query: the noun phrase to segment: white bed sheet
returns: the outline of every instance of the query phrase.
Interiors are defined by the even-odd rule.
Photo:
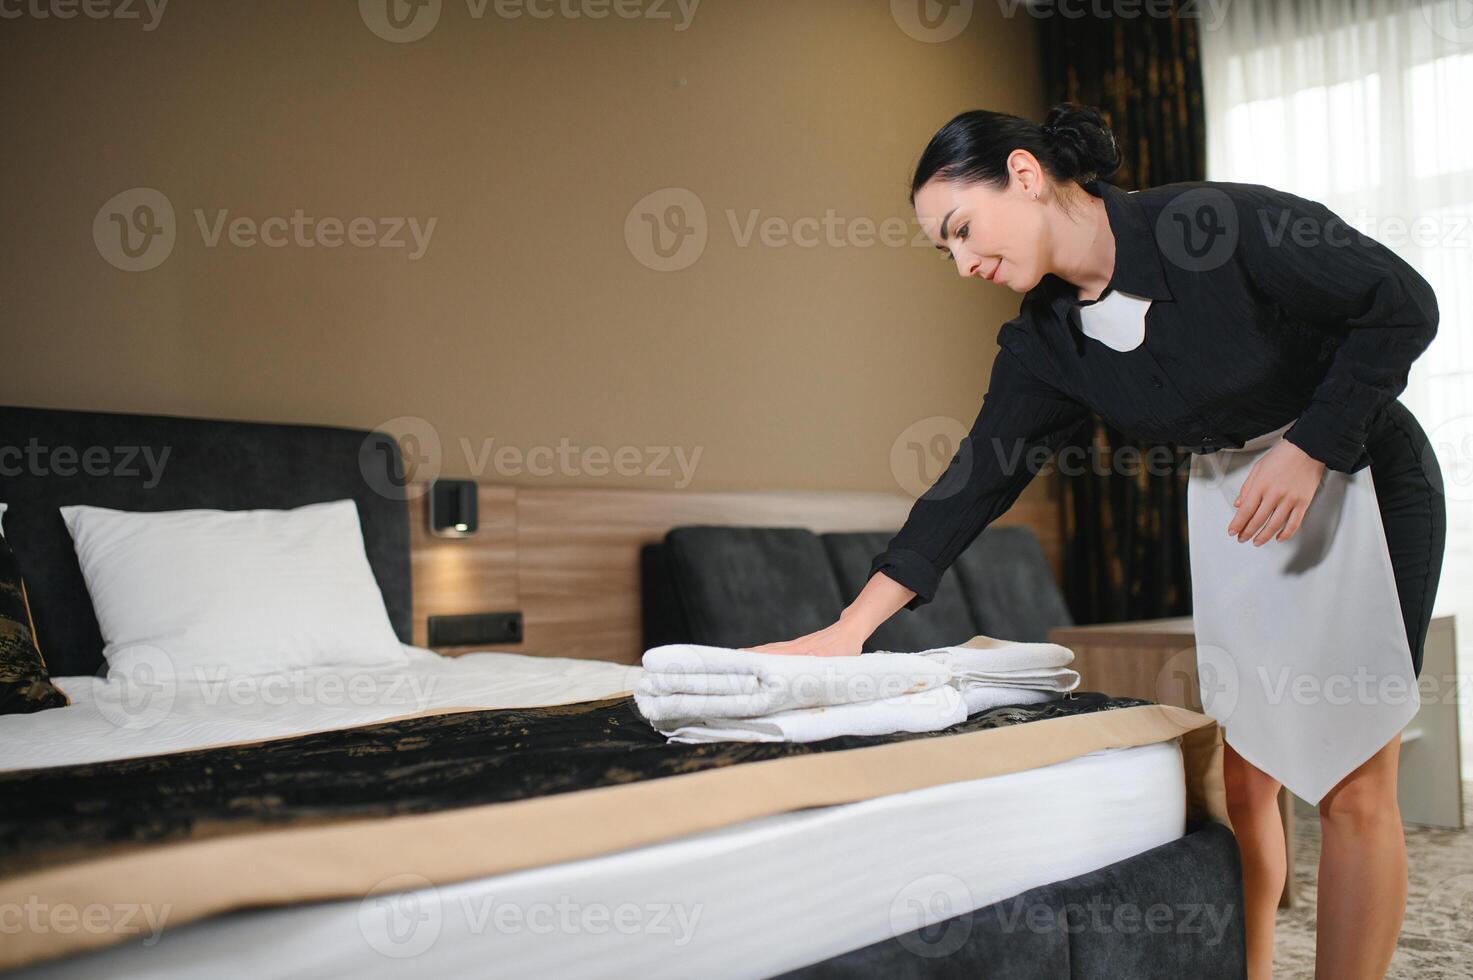
[[[1179,739],[1131,748],[1103,750],[1050,766],[834,806],[780,814],[641,848],[433,888],[412,873],[387,881],[385,896],[231,914],[168,931],[155,944],[133,943],[16,972],[23,978],[163,978],[490,977],[764,977],[809,963],[1107,865],[1182,836],[1185,830],[1184,774]],[[569,689],[591,697],[628,689],[628,675],[608,671],[612,665],[484,653],[419,669],[450,671],[467,695],[489,706],[570,700]],[[148,745],[204,736],[232,742],[289,724],[252,717],[249,736],[220,719],[182,721]],[[68,760],[88,751],[81,724],[51,757]],[[934,953],[965,939],[954,930],[939,935]],[[134,741],[123,752],[156,751]],[[501,678],[473,677],[494,670]]]
[[[200,747],[286,736],[315,730],[352,727],[434,708],[457,707],[495,708],[535,706],[601,698],[632,689],[643,668],[599,661],[484,652],[450,658],[405,644],[408,663],[382,667],[318,667],[274,675],[172,680],[163,677],[129,685],[83,676],[55,678],[74,704],[33,714],[0,716],[0,771],[66,765],[165,753]]]

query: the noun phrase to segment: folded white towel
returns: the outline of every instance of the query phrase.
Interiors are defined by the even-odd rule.
[[[964,643],[912,653],[876,652],[853,657],[818,657],[775,654],[694,644],[670,644],[649,649],[643,657],[644,671],[633,691],[640,713],[673,742],[744,741],[810,741],[846,734],[870,735],[940,730],[979,712],[1005,704],[1035,704],[1054,699],[1079,686],[1079,674],[1068,667],[1075,654],[1059,644],[1002,640],[979,635]]]
[[[947,666],[951,676],[951,684],[970,697],[970,714],[983,709],[974,705],[991,706],[1009,701],[996,701],[998,690],[1045,692],[1046,696],[1036,699],[1040,701],[1075,689],[1080,683],[1079,673],[1065,666],[1075,658],[1072,650],[1057,644],[1042,642],[1007,641],[978,635],[964,644],[922,651],[921,655]]]
[[[1080,682],[1080,675],[1072,669],[1059,667],[1030,671],[957,671],[953,673],[951,683],[958,685],[977,684],[983,685],[1047,691],[1061,693],[1075,689]]]
[[[1057,699],[1062,696],[1054,692],[978,683],[964,683],[959,686],[959,692],[966,706],[966,711],[968,716],[1003,705],[1026,704],[1034,704]]]
[[[647,649],[642,660],[645,671],[633,689],[638,710],[651,722],[696,719],[706,722],[722,719],[763,717],[794,709],[868,702],[944,687],[953,677],[946,663],[910,654],[872,653],[849,657],[820,657],[766,653],[694,644],[670,644]]]
[[[785,710],[758,717],[672,720],[656,723],[655,727],[672,742],[694,743],[723,741],[784,742],[808,742],[845,735],[880,735],[898,732],[926,732],[940,730],[965,720],[969,712],[964,696],[952,686],[940,686],[925,690],[877,700]]]
[[[934,648],[921,652],[926,656],[944,663],[956,673],[971,672],[990,674],[1000,672],[1028,671],[1064,667],[1073,662],[1074,652],[1062,645],[1045,642],[1009,641],[979,635],[962,644]]]

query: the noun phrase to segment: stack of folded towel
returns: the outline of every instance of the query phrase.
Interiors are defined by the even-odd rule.
[[[1075,689],[1081,681],[1078,673],[1067,666],[1074,660],[1074,653],[1064,646],[1046,642],[1007,641],[984,636],[978,636],[960,645],[923,651],[921,655],[945,665],[951,674],[952,682],[964,695],[969,715],[1001,704],[1038,703]]]
[[[941,730],[991,706],[1045,702],[1077,687],[1080,676],[1068,667],[1074,653],[1058,644],[1015,642],[979,636],[963,644],[910,653],[873,652],[848,658],[774,654],[694,644],[672,644],[651,648],[643,657],[644,672],[634,689],[635,702],[643,716],[672,742],[743,741],[811,741],[849,734],[870,735]]]

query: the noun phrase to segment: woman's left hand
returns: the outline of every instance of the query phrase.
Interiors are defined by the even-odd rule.
[[[1241,542],[1251,537],[1256,547],[1275,537],[1280,541],[1289,540],[1299,527],[1321,481],[1325,464],[1309,455],[1292,442],[1282,439],[1253,465],[1234,505],[1238,510],[1227,531]]]

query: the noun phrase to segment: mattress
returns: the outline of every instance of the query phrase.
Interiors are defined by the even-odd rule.
[[[231,913],[136,942],[7,974],[19,977],[271,977],[509,976],[768,976],[1116,862],[1185,834],[1185,779],[1179,740],[1092,752],[1057,764],[838,805],[783,813],[644,847],[433,888],[407,868],[365,899]],[[32,722],[77,711],[70,722],[57,717],[44,725],[56,739],[47,746],[32,726],[11,726],[23,733],[22,750],[0,729],[4,765],[59,764],[282,735],[324,726],[324,705],[301,702],[267,712],[244,698],[205,700],[201,691],[173,691],[171,710],[121,743],[102,732],[112,724],[82,692],[86,679],[66,679],[79,704],[30,717]],[[411,667],[418,677],[450,677],[444,689],[397,704],[391,697],[325,712],[345,726],[405,713],[405,706],[475,705],[494,707],[573,700],[626,690],[637,667],[484,653],[450,661],[425,652]]]

